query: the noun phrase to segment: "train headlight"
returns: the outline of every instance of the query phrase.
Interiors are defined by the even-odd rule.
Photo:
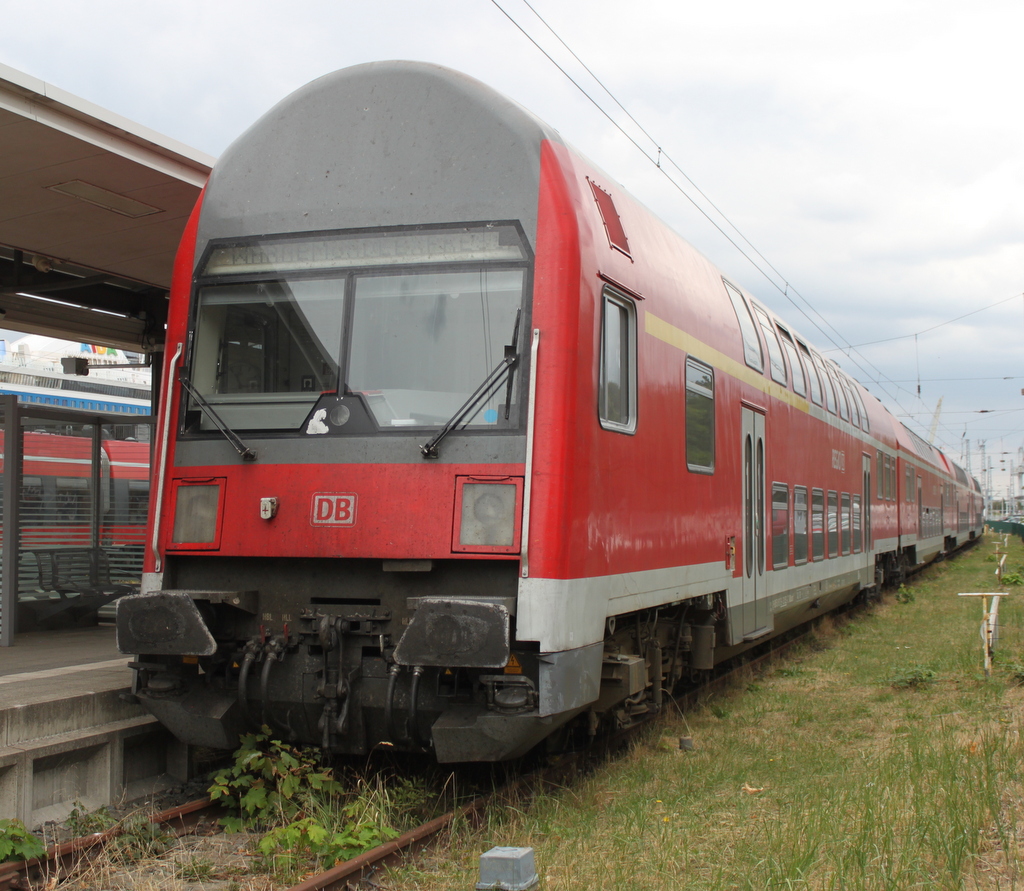
[[[216,549],[219,545],[221,518],[222,493],[224,482],[222,478],[200,480],[175,480],[173,501],[174,509],[173,529],[170,546],[205,549]]]
[[[522,481],[516,478],[509,478],[498,481],[479,481],[472,478],[462,478],[458,493],[461,505],[456,538],[453,544],[456,550],[494,550],[502,552],[514,552],[519,547],[517,521],[521,503]]]

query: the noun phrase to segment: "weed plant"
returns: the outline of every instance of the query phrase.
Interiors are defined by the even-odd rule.
[[[243,736],[233,764],[215,775],[210,790],[211,799],[221,801],[231,813],[220,821],[227,830],[258,832],[255,848],[269,872],[286,879],[307,868],[325,869],[375,847],[396,836],[425,809],[430,796],[425,783],[405,778],[366,780],[354,778],[348,786],[334,777],[333,769],[321,767],[319,751],[299,749],[274,739],[267,727],[260,733]]]
[[[41,857],[45,854],[45,848],[41,840],[29,831],[21,821],[16,819],[0,819],[0,863],[29,860]]]
[[[981,603],[957,593],[998,590],[990,562],[991,544],[983,541],[973,552],[929,568],[920,579],[846,624],[823,623],[803,650],[684,716],[676,710],[621,758],[579,784],[492,815],[481,831],[465,826],[455,853],[409,867],[392,877],[394,888],[453,891],[473,886],[480,854],[494,845],[532,846],[545,891],[577,889],[751,889],[900,891],[904,889],[1006,889],[1024,886],[1018,851],[1024,838],[1024,782],[1020,733],[1024,715],[1024,598],[1006,597],[1000,607],[1001,637],[993,676],[984,675],[979,635]],[[1022,560],[1024,548],[1014,541],[1011,559]],[[693,751],[681,750],[679,737],[692,738]]]

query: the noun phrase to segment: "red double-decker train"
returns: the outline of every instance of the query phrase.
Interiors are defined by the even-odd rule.
[[[322,77],[281,102],[236,141],[217,163],[189,224],[176,262],[143,592],[118,602],[119,647],[138,658],[137,697],[185,742],[229,748],[243,729],[260,725],[338,753],[364,753],[383,742],[445,761],[510,759],[565,729],[630,724],[660,707],[664,690],[980,535],[982,500],[976,481],[901,424],[871,395],[529,113],[475,80],[434,65],[391,61],[359,66]]]

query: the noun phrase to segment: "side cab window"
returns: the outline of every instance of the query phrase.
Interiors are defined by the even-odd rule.
[[[637,429],[637,315],[635,305],[631,299],[611,288],[603,290],[599,383],[599,415],[601,426],[609,430],[631,434]]]

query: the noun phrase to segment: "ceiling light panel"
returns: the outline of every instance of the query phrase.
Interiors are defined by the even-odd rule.
[[[86,202],[131,218],[137,218],[161,212],[163,210],[128,197],[80,180],[74,180],[49,186],[48,189]]]

